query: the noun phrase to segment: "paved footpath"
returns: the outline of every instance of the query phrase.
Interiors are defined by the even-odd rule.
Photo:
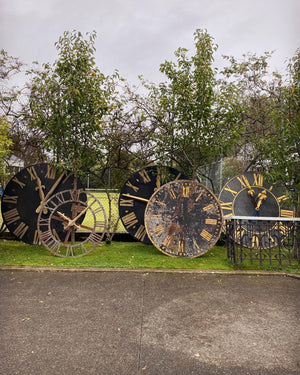
[[[84,375],[88,374],[111,375],[224,375],[300,375],[299,356],[299,311],[300,279],[282,276],[185,273],[119,272],[47,272],[8,270],[0,270],[0,375]]]

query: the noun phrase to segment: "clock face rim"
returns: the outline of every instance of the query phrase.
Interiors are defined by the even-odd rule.
[[[104,208],[100,201],[92,194],[82,189],[69,189],[57,193],[52,196],[45,202],[44,207],[49,209],[50,215],[46,218],[41,209],[38,219],[38,231],[42,245],[53,254],[60,257],[71,257],[75,258],[84,256],[92,252],[103,240],[106,232],[107,222],[106,213]],[[83,206],[87,207],[87,211],[90,210],[94,221],[92,230],[84,240],[78,241],[74,244],[70,244],[69,246],[63,245],[61,240],[56,237],[51,226],[51,222],[57,214],[60,206],[74,204],[78,205],[78,203],[83,203]],[[42,239],[45,232],[49,232],[52,234],[46,239],[50,239],[50,243],[55,243],[57,247],[61,243],[63,247],[67,247],[67,254],[68,254],[70,248],[70,255],[64,255],[58,252],[60,246],[56,252],[52,250],[58,247],[49,248],[48,243]],[[78,248],[83,247],[88,243],[92,244],[91,248],[85,252],[77,255],[73,255],[73,250],[77,250]],[[103,218],[102,222],[104,227],[100,227],[100,223],[95,214],[101,211]],[[99,227],[102,228],[101,235],[94,230]],[[85,198],[84,200],[80,200],[80,194],[84,194]],[[95,202],[98,206],[96,209],[91,207]],[[89,199],[93,201],[93,204],[89,203]],[[82,224],[82,220],[79,220],[78,224]],[[68,198],[64,200],[64,194]],[[58,203],[52,203],[56,199]],[[42,226],[46,230],[41,230]],[[77,195],[77,199],[73,198]],[[54,211],[50,211],[51,208]]]
[[[148,201],[155,190],[161,186],[150,189],[151,185],[155,184],[153,176],[158,176],[161,171],[169,173],[171,177],[182,179],[187,179],[183,172],[173,167],[156,165],[151,165],[140,169],[130,175],[124,183],[120,191],[118,202],[118,210],[120,219],[125,229],[135,240],[148,245],[153,245],[147,234],[145,228],[144,216],[146,208],[147,202],[135,200],[133,198],[132,208],[128,207],[126,212],[126,206],[122,206],[121,203],[124,202],[124,194],[129,194],[138,196]],[[151,180],[150,185],[142,182],[142,175],[145,170]],[[138,187],[138,190],[142,189],[143,191],[141,195],[131,187],[126,184],[138,183],[134,187]],[[172,179],[167,181],[173,181]]]
[[[145,213],[145,222],[147,233],[153,244],[157,249],[166,255],[173,257],[178,257],[195,258],[203,255],[209,251],[216,243],[219,239],[222,232],[223,219],[221,207],[215,194],[208,188],[204,185],[194,180],[179,180],[175,181],[172,181],[164,185],[155,192],[154,192],[149,201]],[[213,235],[210,239],[206,239],[207,247],[198,247],[199,251],[194,253],[185,251],[185,255],[169,251],[162,247],[163,241],[157,241],[158,236],[154,236],[155,230],[150,228],[150,222],[152,226],[155,219],[151,218],[151,205],[154,205],[156,199],[162,192],[162,191],[170,188],[174,190],[174,184],[192,186],[196,189],[192,191],[195,195],[198,187],[199,197],[202,195],[202,197],[198,199],[205,207],[212,205],[216,207],[217,214],[213,214],[209,210],[205,211],[205,215],[201,215],[200,222],[204,220],[203,224],[200,228],[198,234],[202,234],[210,225],[206,223],[206,219],[211,220],[216,220],[216,229],[214,233],[209,232],[209,235]],[[167,203],[163,201],[159,206],[163,207]],[[173,211],[178,209],[178,205],[174,205]],[[191,197],[193,204],[198,200]],[[182,195],[180,198],[180,203],[184,199]],[[193,237],[193,246],[196,247],[195,242]],[[188,201],[188,205],[191,207],[191,201]],[[206,201],[202,200],[206,197]],[[181,226],[185,226],[183,222]],[[158,224],[155,228],[159,228]],[[178,185],[178,191],[180,188]],[[190,212],[188,216],[191,216]],[[200,217],[199,213],[197,217]],[[213,216],[213,219],[210,216]],[[186,239],[184,239],[185,243]]]
[[[67,171],[62,171],[58,174],[59,171],[50,163],[46,162],[41,162],[28,165],[14,174],[5,187],[1,201],[1,212],[4,223],[7,229],[23,242],[32,245],[39,245],[39,240],[37,230],[38,213],[35,212],[41,200],[37,186],[37,181],[32,174],[34,170],[41,181],[42,185],[46,186],[43,192],[45,196],[62,174],[64,176],[55,189],[52,195],[61,190],[70,188],[74,183],[74,175]],[[15,209],[17,213],[15,216],[16,220],[11,222],[5,218],[9,215],[5,212]],[[84,186],[80,179],[77,177],[77,186],[83,188]],[[16,197],[15,203],[5,201],[10,197]],[[65,186],[62,185],[64,180]]]
[[[288,217],[294,217],[294,211],[288,210],[286,206],[281,207],[280,200],[285,196],[283,190],[275,186],[273,182],[265,180],[262,173],[250,171],[239,174],[228,180],[223,186],[218,196],[223,212],[224,218],[232,216],[253,216],[253,226],[244,227],[242,222],[240,229],[243,229],[243,235],[237,232],[235,236],[235,243],[246,247],[250,249],[270,249],[278,245],[282,238],[272,241],[276,224],[272,226],[267,225],[263,226],[259,221],[255,221],[255,217],[259,216],[264,217],[283,217],[283,214]],[[261,202],[261,205],[256,216],[255,203],[259,202],[258,194],[266,190],[266,200]],[[241,208],[235,207],[236,203],[243,201],[242,194],[244,194],[244,204],[247,207],[252,207],[250,212],[241,213]],[[251,196],[245,194],[248,189],[253,187],[256,200],[251,204]],[[234,184],[239,184],[241,188],[234,190]],[[244,175],[250,186],[245,185]],[[232,203],[232,208],[228,208],[231,201]],[[224,199],[225,194],[230,198]],[[261,213],[267,213],[267,215],[261,215]],[[230,190],[235,192],[235,196]],[[272,200],[273,206],[270,205]],[[224,193],[225,189],[228,193]]]

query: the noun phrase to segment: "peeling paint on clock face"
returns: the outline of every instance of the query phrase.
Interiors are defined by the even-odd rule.
[[[185,180],[181,180],[171,182],[163,186],[152,195],[146,209],[145,216],[146,229],[149,237],[154,245],[161,251],[166,254],[171,256],[190,257],[196,257],[201,255],[208,251],[216,242],[221,234],[222,226],[222,212],[220,204],[214,194],[205,186],[195,181]]]

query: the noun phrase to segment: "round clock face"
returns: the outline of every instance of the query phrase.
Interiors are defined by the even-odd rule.
[[[1,209],[4,222],[9,231],[13,233],[17,237],[24,242],[30,244],[39,244],[37,228],[37,218],[44,202],[51,196],[59,191],[68,189],[72,189],[76,186],[78,188],[83,188],[82,182],[78,179],[75,180],[74,176],[63,172],[59,174],[54,167],[47,163],[39,163],[27,167],[18,172],[9,182],[6,187],[2,198]]]
[[[219,199],[223,212],[224,217],[237,216],[245,216],[262,217],[294,217],[294,211],[282,205],[286,197],[281,190],[273,186],[272,183],[265,181],[263,175],[252,172],[247,172],[231,179],[224,185],[219,195]],[[250,248],[269,248],[278,244],[278,237],[272,229],[269,224],[265,224],[261,221],[254,221],[249,224],[244,223],[238,230],[237,235],[238,242]]]
[[[183,179],[186,177],[179,171],[170,167],[149,166],[133,174],[125,183],[121,190],[118,203],[119,211],[119,215],[124,226],[128,232],[128,233],[141,242],[145,244],[152,244],[145,230],[144,215],[146,206],[153,192],[169,181]]]
[[[78,257],[83,256],[91,252],[95,247],[99,245],[105,235],[106,227],[106,215],[103,207],[97,198],[90,193],[82,190],[68,190],[59,192],[46,201],[38,217],[38,232],[40,240],[45,247],[55,255],[62,257],[69,257],[67,256]],[[81,230],[84,234],[85,239],[81,241],[75,241],[75,233]],[[56,235],[59,231],[60,235]]]
[[[221,234],[222,226],[222,211],[219,202],[213,193],[205,186],[195,181],[185,180],[178,180],[166,184],[157,190],[150,199],[145,212],[145,220],[146,230],[151,241],[158,249],[169,256],[192,257],[197,257],[207,252],[216,242]]]

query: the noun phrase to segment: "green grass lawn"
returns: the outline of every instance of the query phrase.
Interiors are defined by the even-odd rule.
[[[55,256],[42,246],[28,245],[22,242],[18,241],[0,239],[0,265],[48,266],[63,267],[96,267],[119,268],[151,268],[176,269],[228,270],[238,269],[253,270],[272,270],[296,273],[300,273],[299,267],[296,264],[292,266],[285,265],[279,266],[259,266],[258,262],[253,264],[245,262],[245,265],[237,267],[231,264],[227,257],[227,251],[225,247],[221,246],[215,246],[205,254],[197,258],[170,257],[162,253],[153,246],[144,244],[137,242],[113,242],[110,246],[104,243],[99,246],[92,252],[85,256],[76,258],[76,257],[63,258]],[[107,195],[103,192],[95,191],[91,191],[100,201],[107,212],[108,210],[108,200]],[[118,193],[112,193],[112,211],[114,220],[118,219]],[[126,232],[120,220],[116,232]],[[83,223],[88,226],[89,219],[88,214]]]
[[[63,258],[55,256],[42,246],[34,245],[28,245],[20,241],[6,240],[1,239],[0,242],[0,265],[48,266],[51,267],[95,267],[118,268],[150,268],[173,269],[191,269],[214,270],[231,270],[235,269],[254,270],[272,270],[296,273],[300,273],[298,266],[289,266],[285,265],[276,267],[253,265],[247,264],[243,266],[235,267],[227,259],[227,252],[225,247],[221,246],[215,246],[201,257],[193,258],[170,257],[162,253],[153,246],[144,244],[137,242],[113,242],[110,246],[104,243],[99,246],[92,252],[82,257],[73,257]]]

